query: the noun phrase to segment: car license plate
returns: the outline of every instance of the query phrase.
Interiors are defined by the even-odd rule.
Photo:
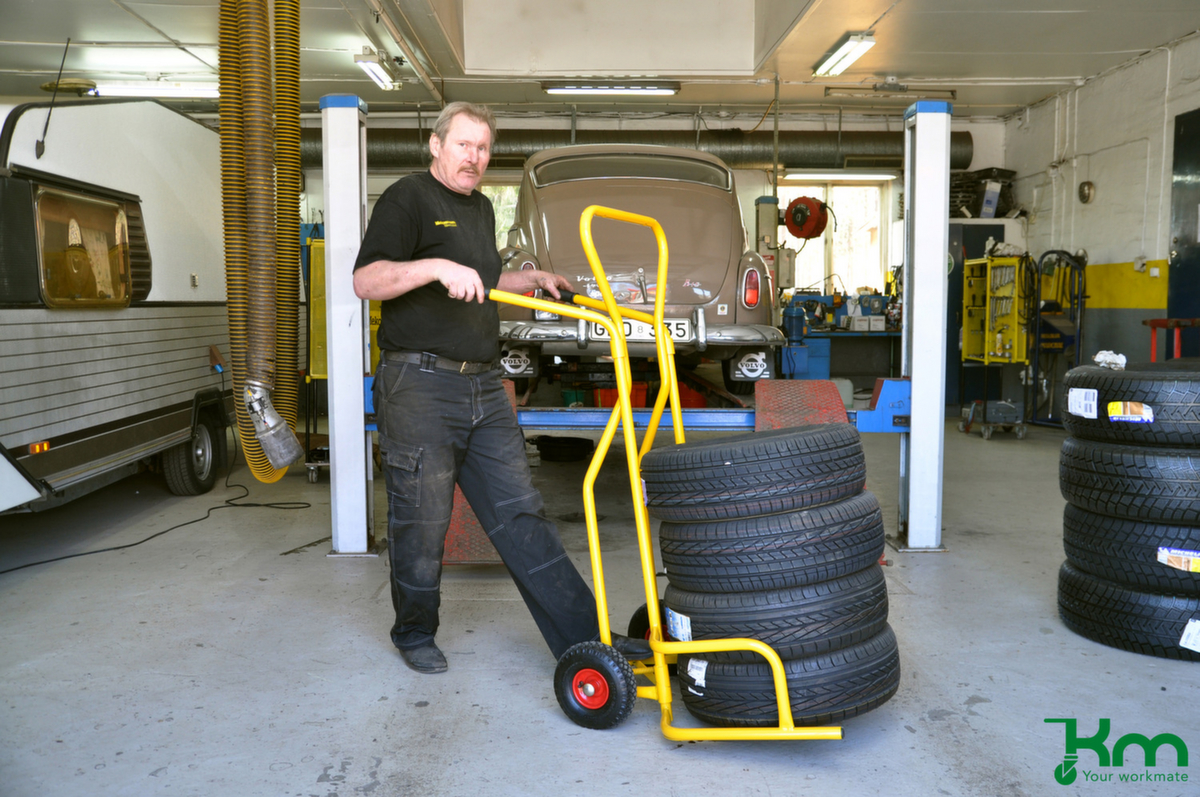
[[[628,319],[623,319],[624,334],[627,341],[653,341],[655,337],[653,325],[640,321]],[[690,340],[692,334],[690,321],[686,319],[664,319],[664,323],[674,341]],[[608,329],[597,323],[591,323],[591,336],[598,340],[609,340]]]

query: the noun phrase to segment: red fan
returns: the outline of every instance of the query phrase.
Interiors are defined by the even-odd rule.
[[[788,205],[784,215],[786,227],[793,236],[804,239],[810,239],[820,236],[826,228],[828,221],[828,205],[814,198],[801,196],[795,199]]]

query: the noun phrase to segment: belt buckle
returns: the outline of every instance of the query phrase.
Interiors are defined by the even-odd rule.
[[[464,360],[460,365],[459,371],[460,375],[465,374],[467,367],[469,363]]]

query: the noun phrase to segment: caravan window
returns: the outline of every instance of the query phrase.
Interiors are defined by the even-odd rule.
[[[97,306],[128,306],[131,294],[129,227],[125,203],[94,198],[60,189],[39,188],[36,201],[43,294],[50,307]]]

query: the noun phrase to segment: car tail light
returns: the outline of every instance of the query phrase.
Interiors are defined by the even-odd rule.
[[[520,265],[520,270],[527,271],[535,270],[536,266],[531,260],[526,260]],[[534,297],[538,291],[534,290],[522,294],[527,297]]]
[[[760,296],[761,278],[759,272],[755,269],[748,269],[744,274],[743,280],[742,293],[743,302],[746,307],[751,309],[756,308],[760,300]]]
[[[534,310],[534,319],[541,321],[554,321],[561,320],[559,315],[542,310]],[[525,260],[520,267],[522,271],[537,270],[537,265],[530,260]],[[523,294],[528,297],[536,297],[541,291],[539,289]]]

